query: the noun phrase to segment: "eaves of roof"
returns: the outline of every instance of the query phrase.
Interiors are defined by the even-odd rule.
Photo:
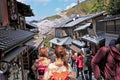
[[[91,19],[104,14],[105,12],[103,10],[102,12],[94,14],[92,14],[80,17],[81,18],[76,19],[69,23],[64,26],[65,27],[73,27],[78,24],[79,24],[84,21]]]
[[[34,34],[34,33],[28,31],[20,30],[0,30],[0,52],[5,53],[6,53],[18,46],[19,46],[29,40],[33,38]]]
[[[30,5],[27,5],[23,3],[17,1],[17,4],[18,12],[24,16],[34,16],[34,12],[33,14],[31,7],[30,9]]]

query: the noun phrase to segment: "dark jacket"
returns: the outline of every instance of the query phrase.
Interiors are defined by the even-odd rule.
[[[103,74],[104,72],[105,78],[106,80],[110,80],[110,78],[113,78],[111,80],[120,80],[120,53],[115,47],[111,46],[110,49],[110,50],[106,59],[106,63],[105,64]],[[106,54],[107,48],[105,47],[101,47],[103,48],[100,48],[94,57],[93,56],[92,63],[91,61],[93,71],[95,78],[99,78],[101,76],[100,71],[100,69],[98,65],[99,65],[99,63],[103,61],[105,56],[106,56]]]

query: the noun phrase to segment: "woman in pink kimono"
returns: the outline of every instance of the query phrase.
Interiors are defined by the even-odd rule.
[[[50,60],[48,56],[48,53],[47,48],[43,47],[45,48],[41,48],[39,52],[39,58],[37,59],[36,60],[33,65],[32,68],[32,69],[34,73],[37,78],[37,80],[43,80],[43,76],[47,68],[51,61]]]

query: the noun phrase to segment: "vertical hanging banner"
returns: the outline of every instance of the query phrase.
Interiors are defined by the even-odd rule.
[[[2,25],[3,19],[3,13],[4,15],[3,10],[3,5],[2,1],[4,0],[0,0],[0,25]]]
[[[3,26],[7,26],[8,24],[8,15],[7,2],[6,0],[0,0],[0,24]]]
[[[7,1],[6,0],[2,0],[3,2],[3,7],[4,11],[2,12],[4,12],[3,17],[3,24],[1,25],[6,26],[8,25],[8,12],[7,5]]]

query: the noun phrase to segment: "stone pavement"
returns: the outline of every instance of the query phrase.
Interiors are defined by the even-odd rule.
[[[77,72],[77,66],[75,64],[73,67],[73,71]],[[81,75],[80,73],[78,78],[75,79],[78,80],[82,80]],[[94,77],[93,72],[92,75],[92,80],[96,80]],[[71,59],[68,59],[68,61],[71,65]]]

